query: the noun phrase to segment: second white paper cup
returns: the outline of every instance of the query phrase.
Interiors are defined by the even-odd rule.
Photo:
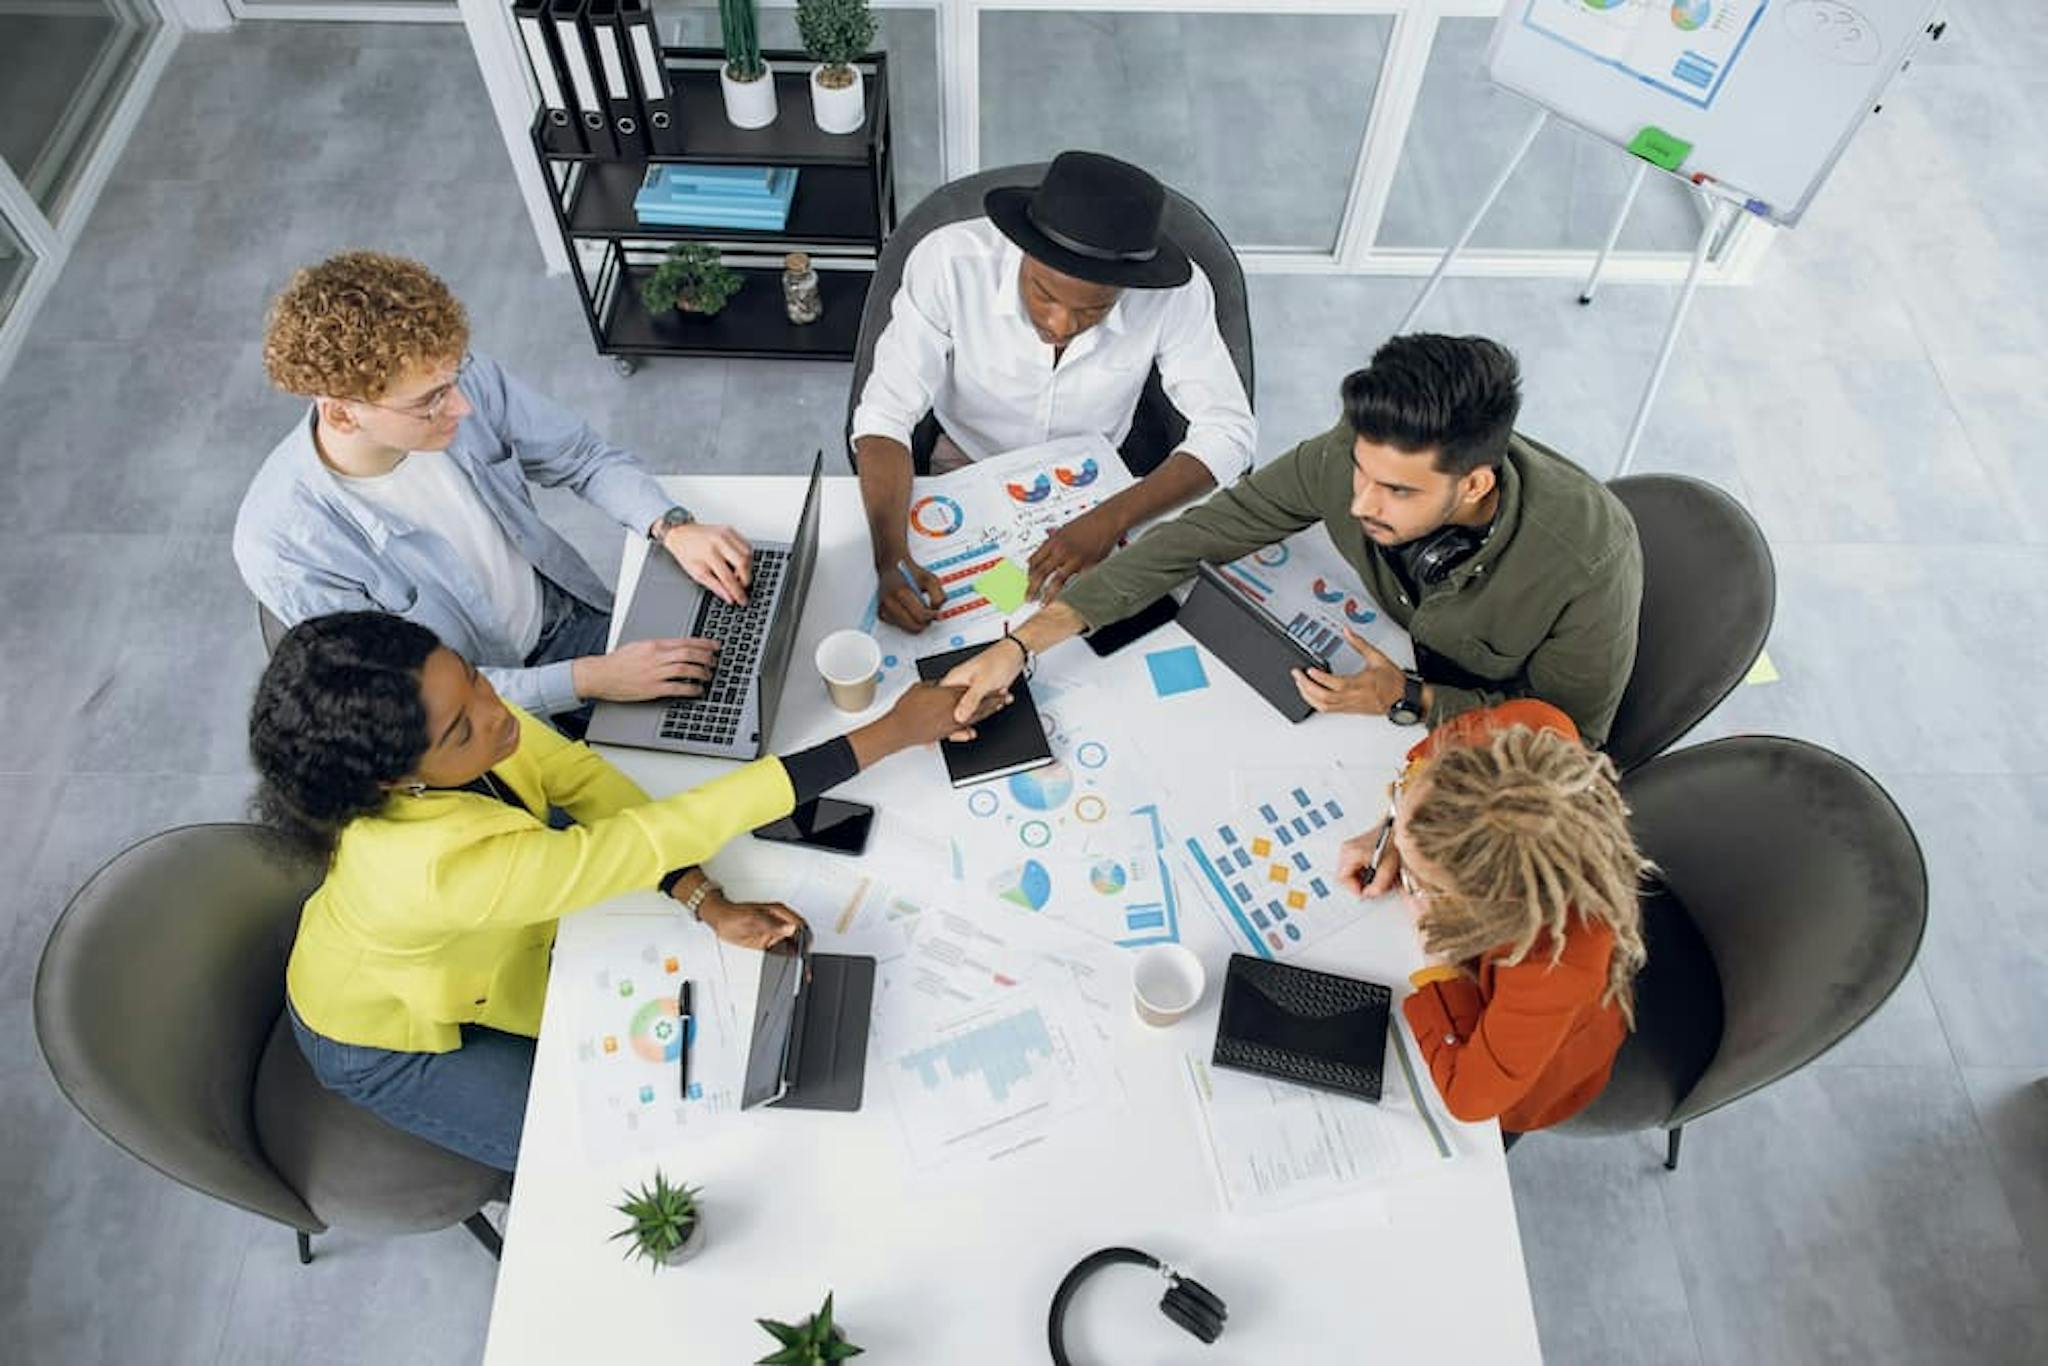
[[[876,695],[881,661],[880,646],[872,636],[857,629],[842,629],[827,636],[818,646],[815,662],[833,704],[842,711],[853,713],[864,711],[873,704]]]
[[[1199,957],[1179,944],[1160,944],[1143,949],[1133,959],[1133,981],[1134,1003],[1138,1015],[1149,1025],[1163,1026],[1172,1024],[1199,1003],[1206,986],[1206,973]]]

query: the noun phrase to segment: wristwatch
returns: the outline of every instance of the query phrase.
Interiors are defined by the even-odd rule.
[[[1402,695],[1392,703],[1387,712],[1388,719],[1396,725],[1412,725],[1420,723],[1424,718],[1423,689],[1424,683],[1421,675],[1412,669],[1403,673],[1404,683]]]
[[[679,505],[673,505],[666,510],[655,523],[649,538],[658,542],[663,540],[668,533],[676,528],[693,524],[696,520],[689,510]]]

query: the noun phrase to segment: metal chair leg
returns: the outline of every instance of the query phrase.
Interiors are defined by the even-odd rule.
[[[297,1246],[298,1260],[301,1265],[308,1265],[313,1259],[310,1236],[307,1232],[295,1229]]]
[[[463,1225],[477,1242],[496,1260],[502,1258],[502,1241],[498,1232],[482,1212],[478,1211],[465,1219]]]
[[[1664,1164],[1666,1170],[1675,1170],[1678,1164],[1683,1125],[1669,1130],[1667,1144],[1667,1154]]]

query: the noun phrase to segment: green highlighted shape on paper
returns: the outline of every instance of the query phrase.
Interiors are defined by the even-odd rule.
[[[1693,144],[1653,126],[1645,125],[1626,147],[1629,152],[1666,171],[1677,171],[1684,162],[1692,149]]]
[[[1011,559],[1006,558],[972,580],[971,587],[1004,613],[1013,612],[1025,602],[1028,592],[1028,575],[1026,570]]]

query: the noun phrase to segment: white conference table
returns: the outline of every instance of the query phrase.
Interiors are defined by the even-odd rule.
[[[1452,1126],[1458,1160],[1339,1201],[1248,1216],[1224,1212],[1186,1093],[1184,1055],[1208,1052],[1230,940],[1184,877],[1182,939],[1206,964],[1210,987],[1197,1011],[1170,1028],[1152,1029],[1127,1012],[1113,1043],[1127,1101],[1075,1117],[1048,1141],[997,1162],[921,1171],[904,1154],[870,1055],[867,1103],[857,1114],[746,1111],[687,1147],[611,1164],[593,1163],[582,1144],[567,991],[549,991],[484,1359],[492,1364],[583,1362],[741,1363],[773,1350],[756,1317],[799,1318],[833,1289],[840,1321],[877,1364],[989,1366],[1046,1362],[1045,1317],[1052,1290],[1072,1263],[1100,1245],[1140,1246],[1202,1281],[1228,1303],[1228,1329],[1206,1348],[1158,1313],[1159,1278],[1131,1267],[1101,1272],[1071,1305],[1067,1341],[1080,1366],[1206,1362],[1239,1366],[1390,1360],[1521,1362],[1540,1358],[1506,1167],[1494,1124]],[[1367,717],[1316,717],[1292,727],[1211,657],[1208,689],[1160,701],[1147,680],[1142,655],[1189,639],[1172,625],[1104,662],[1076,641],[1040,661],[1043,676],[1082,675],[1131,699],[1132,725],[1155,758],[1187,755],[1197,734],[1202,758],[1179,782],[1238,763],[1322,767],[1338,754],[1369,794],[1393,771],[1413,734]],[[786,754],[846,729],[809,664],[817,642],[831,630],[860,623],[874,585],[856,481],[838,476],[825,481],[820,556],[771,747]],[[657,1272],[620,1259],[619,1189],[645,1179],[657,1162],[668,1175],[706,1187],[706,1249],[679,1267]],[[788,540],[803,497],[800,477],[672,477],[663,483],[704,521],[732,523],[754,539]],[[1312,944],[1289,960],[1404,986],[1420,955],[1400,907],[1362,904],[1355,926]],[[734,896],[770,899],[824,854],[739,838],[708,865]],[[897,754],[840,791],[878,806],[877,836],[887,831],[892,799],[947,780],[936,751]],[[728,766],[712,761],[614,748],[607,756],[657,796],[700,782]],[[658,893],[643,893],[582,914],[601,916],[659,908]],[[556,953],[557,986],[585,969],[570,935]],[[636,579],[646,543],[627,540],[620,601]],[[830,927],[814,923],[821,951],[833,948]]]

